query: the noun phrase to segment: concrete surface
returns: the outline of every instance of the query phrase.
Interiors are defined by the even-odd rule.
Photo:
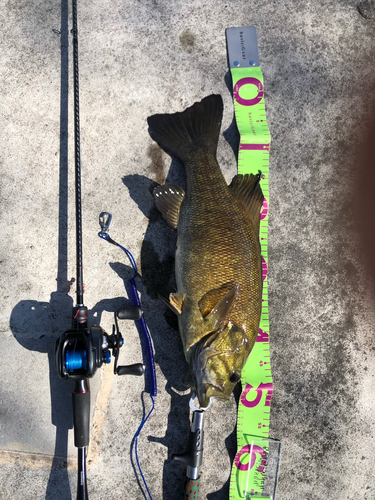
[[[375,499],[374,420],[374,290],[360,252],[360,222],[355,217],[357,207],[366,205],[367,174],[356,156],[356,147],[368,128],[374,70],[374,28],[373,3],[348,0],[291,1],[256,1],[107,0],[100,2],[79,1],[79,26],[85,303],[90,307],[90,320],[99,322],[107,332],[111,329],[113,311],[126,302],[124,282],[129,269],[121,251],[98,238],[98,214],[105,209],[113,214],[112,237],[133,251],[143,275],[139,286],[156,353],[158,389],[155,411],[140,436],[139,457],[154,500],[177,500],[185,466],[170,460],[170,453],[184,451],[189,424],[187,386],[189,378],[178,336],[156,295],[172,283],[174,236],[153,207],[150,186],[167,181],[184,183],[180,165],[158,149],[148,135],[146,117],[154,113],[180,110],[213,92],[223,95],[225,110],[218,157],[228,182],[235,174],[237,141],[226,61],[225,27],[256,25],[265,83],[267,116],[272,136],[270,188],[269,278],[272,361],[275,388],[271,413],[271,435],[282,440],[283,449],[277,500]],[[0,467],[1,499],[75,499],[76,477],[75,450],[72,444],[70,382],[59,382],[53,367],[54,340],[68,327],[75,289],[74,190],[71,48],[71,6],[65,0],[2,1],[0,6],[1,142],[1,202],[2,206],[0,378]],[[131,441],[141,421],[143,378],[112,377],[112,365],[102,370],[93,381],[93,420],[88,474],[90,498],[143,499],[130,458]],[[201,497],[213,500],[228,499],[228,480],[235,449],[236,403],[234,397],[228,405],[215,402],[207,418]],[[143,349],[134,324],[124,324],[125,347],[121,355],[123,363],[140,362]],[[145,410],[150,409],[150,399],[145,392]]]

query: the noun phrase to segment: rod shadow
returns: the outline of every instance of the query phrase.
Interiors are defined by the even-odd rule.
[[[69,19],[68,0],[61,0],[61,30],[53,30],[56,36],[60,36],[61,71],[60,90],[60,126],[59,149],[60,153],[59,172],[59,202],[57,282],[56,291],[52,292],[48,303],[34,300],[22,300],[13,308],[10,319],[10,327],[14,337],[22,347],[30,351],[46,354],[48,358],[49,370],[49,394],[51,406],[51,420],[56,429],[53,460],[45,495],[45,500],[66,500],[72,497],[67,466],[68,456],[68,433],[73,427],[72,404],[72,383],[63,381],[58,377],[55,367],[55,344],[60,335],[71,328],[72,319],[73,301],[68,292],[76,279],[68,280],[67,269],[68,233],[68,121],[69,63]],[[100,324],[103,311],[114,312],[130,303],[122,297],[100,301],[88,312],[89,324]],[[112,267],[124,280],[128,273],[125,266],[115,262]]]
[[[55,342],[58,336],[70,327],[71,320],[72,300],[68,293],[74,280],[67,280],[67,240],[68,198],[68,103],[69,81],[69,21],[68,0],[61,0],[61,30],[52,29],[56,36],[60,36],[60,53],[61,57],[60,74],[60,146],[59,181],[58,257],[57,290],[51,293],[50,302],[40,302],[33,300],[27,300],[21,301],[13,308],[10,319],[10,328],[15,338],[25,349],[47,354],[49,364],[49,379],[52,423],[56,428],[54,456],[45,496],[46,500],[65,500],[71,497],[71,493],[67,468],[68,446],[68,431],[73,427],[71,401],[71,387],[59,379],[54,366],[54,352]]]

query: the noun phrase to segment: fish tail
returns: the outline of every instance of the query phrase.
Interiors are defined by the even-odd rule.
[[[158,143],[160,147],[170,154],[184,161],[194,152],[199,149],[211,150],[216,153],[223,113],[223,102],[221,96],[212,94],[183,111],[172,114],[158,114],[148,117],[149,133],[153,140]]]

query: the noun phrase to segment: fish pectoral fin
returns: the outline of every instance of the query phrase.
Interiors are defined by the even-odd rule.
[[[169,300],[159,294],[158,295],[158,296],[167,307],[173,312],[177,315],[180,315],[182,312],[183,300],[184,302],[185,295],[181,293],[171,293],[169,296]]]
[[[175,229],[177,228],[179,218],[180,208],[185,195],[184,190],[179,187],[175,185],[170,184],[156,187],[153,192],[154,197],[156,206],[161,213],[164,219]]]
[[[209,291],[201,298],[198,304],[202,315],[204,318],[208,316],[211,311],[217,306],[221,299],[222,299],[235,287],[233,281],[228,283],[224,284],[220,287]]]
[[[217,289],[211,290],[204,295],[199,302],[199,308],[206,322],[210,323],[210,327],[213,329],[217,328],[225,319],[230,313],[234,307],[239,295],[240,286],[232,283],[228,283]]]
[[[264,198],[260,184],[261,173],[260,171],[257,175],[249,174],[239,174],[234,177],[229,187],[229,189],[232,195],[240,204],[246,216],[250,218],[258,232],[259,232],[260,216],[260,212],[263,204]]]

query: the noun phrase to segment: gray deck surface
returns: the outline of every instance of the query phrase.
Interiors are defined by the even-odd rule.
[[[269,277],[272,364],[275,387],[271,411],[271,436],[282,440],[282,459],[277,500],[375,500],[375,391],[374,290],[362,257],[356,208],[366,205],[367,178],[355,149],[368,128],[374,71],[374,21],[371,1],[362,3],[360,11],[355,0],[300,1],[148,0],[105,0],[101,2],[80,1],[78,10],[79,36],[85,303],[90,309],[90,317],[110,333],[114,311],[127,302],[124,281],[130,271],[122,251],[98,238],[98,215],[102,210],[113,213],[111,236],[135,255],[142,277],[138,283],[155,350],[158,390],[154,412],[139,438],[139,458],[154,500],[178,500],[184,465],[170,460],[170,454],[185,450],[189,424],[187,381],[189,376],[178,334],[165,320],[165,308],[155,294],[173,281],[174,235],[154,209],[150,188],[157,182],[184,183],[181,165],[160,150],[148,135],[146,118],[154,113],[180,111],[211,93],[221,93],[225,107],[218,158],[228,182],[235,175],[237,139],[226,57],[225,27],[256,25],[265,87],[266,111],[272,138],[270,165]],[[54,366],[54,342],[70,325],[71,308],[75,298],[75,244],[71,5],[64,0],[4,0],[0,5],[1,208],[0,427],[0,498],[16,500],[67,500],[76,496],[76,452],[72,440],[71,383],[58,380]],[[143,378],[113,377],[113,364],[100,370],[92,383],[92,429],[88,476],[90,499],[144,499],[131,464],[130,445],[142,418]],[[228,500],[228,481],[235,450],[236,403],[233,396],[229,404],[215,402],[207,416],[200,499]],[[123,364],[142,361],[142,347],[134,323],[122,323],[125,344],[120,359]],[[148,393],[144,394],[146,411],[151,408]]]

